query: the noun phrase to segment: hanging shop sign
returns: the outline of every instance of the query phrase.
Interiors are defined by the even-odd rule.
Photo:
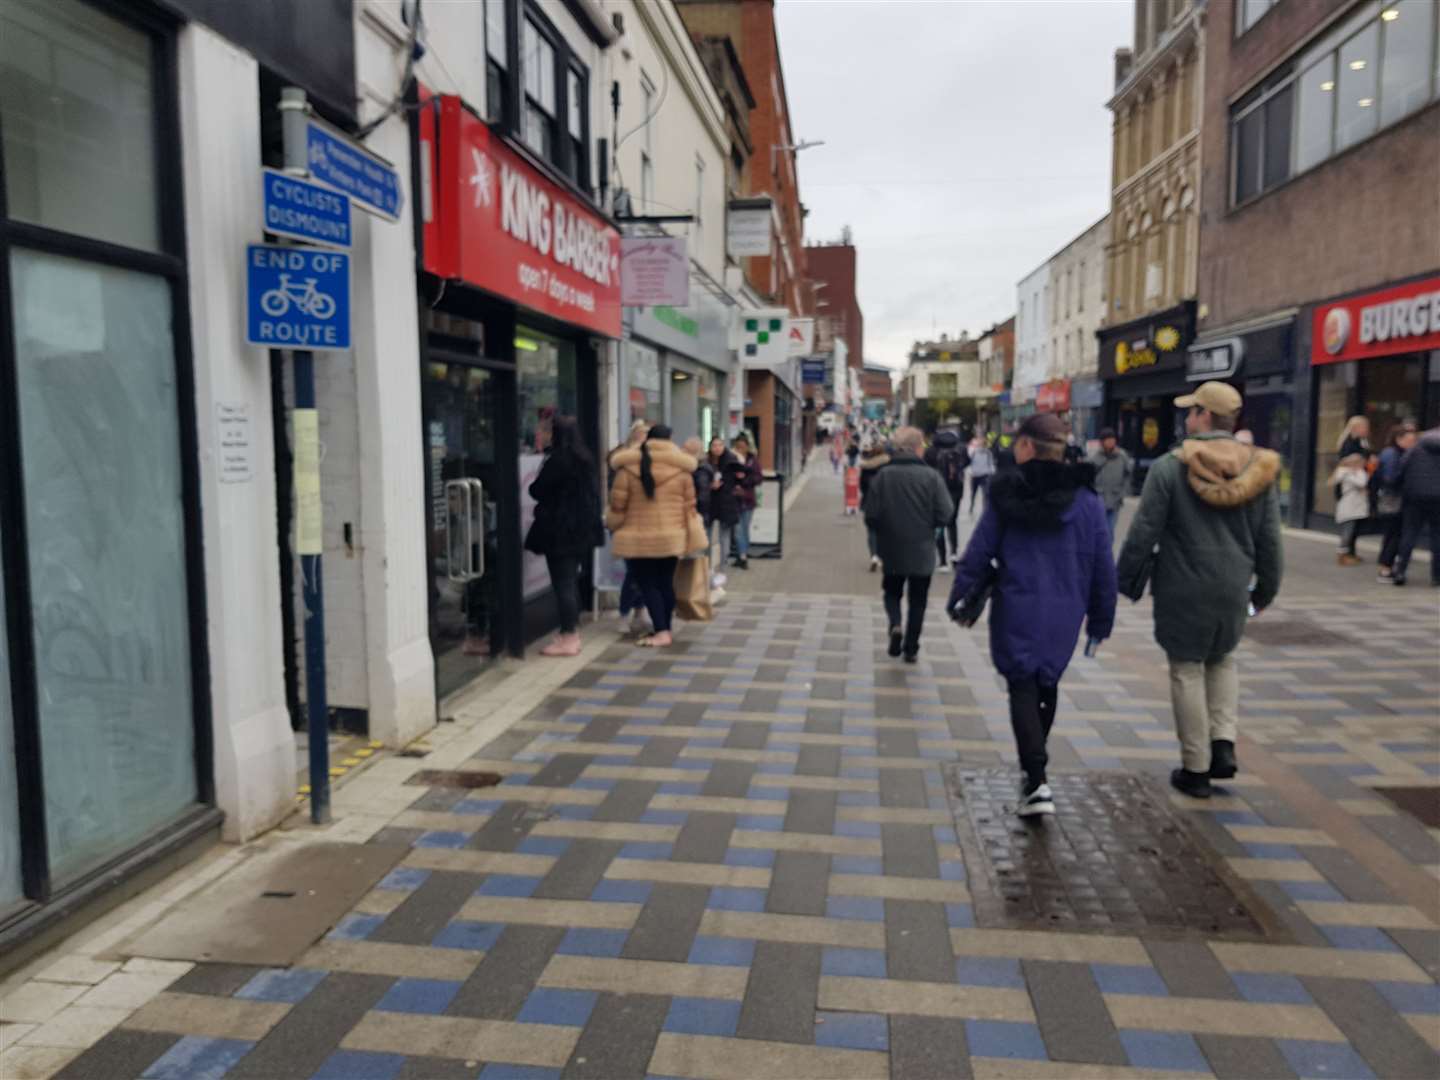
[[[420,112],[422,175],[431,178],[422,186],[425,200],[424,268],[443,279],[462,281],[560,320],[618,339],[621,334],[620,236],[617,230],[577,197],[530,165],[452,94],[431,99]]]
[[[1440,348],[1440,276],[1418,281],[1352,297],[1316,308],[1313,317],[1311,352],[1312,366]]]
[[[747,367],[768,366],[784,363],[788,356],[788,332],[789,312],[783,308],[763,308],[751,310],[736,309],[736,347],[742,365]]]
[[[620,272],[622,301],[625,306],[642,307],[656,306],[683,307],[690,302],[690,271],[686,240],[682,237],[623,237],[621,241]]]
[[[822,358],[809,358],[801,360],[802,382],[807,384],[822,385],[826,382],[828,365],[826,360]]]
[[[731,200],[727,209],[727,254],[731,257],[769,256],[772,252],[772,201],[768,196]]]
[[[787,333],[787,345],[788,355],[795,357],[805,357],[814,352],[816,320],[812,318],[791,318],[789,322]]]
[[[1063,412],[1069,410],[1071,406],[1071,388],[1069,380],[1062,379],[1049,382],[1038,387],[1036,392],[1035,403],[1038,412]]]

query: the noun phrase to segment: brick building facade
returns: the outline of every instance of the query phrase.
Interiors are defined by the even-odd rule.
[[[1387,327],[1383,342],[1360,325],[1374,310],[1388,316],[1390,302],[1440,293],[1440,12],[1433,3],[1324,0],[1273,3],[1258,19],[1231,0],[1209,0],[1206,28],[1198,324],[1191,368],[1229,377],[1247,396],[1246,425],[1286,458],[1288,515],[1295,524],[1326,522],[1333,511],[1333,488],[1328,482],[1340,433],[1348,416],[1367,415],[1377,450],[1399,419],[1440,423],[1440,327]]]

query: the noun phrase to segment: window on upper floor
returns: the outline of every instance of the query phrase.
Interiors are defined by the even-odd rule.
[[[493,125],[523,143],[586,192],[590,189],[589,116],[589,70],[547,19],[543,6],[530,0],[485,0],[485,46],[487,119]]]
[[[695,246],[697,254],[703,244],[704,232],[705,170],[705,164],[702,158],[697,154],[695,160],[695,188],[694,221]]]
[[[1084,308],[1085,278],[1085,260],[1081,260],[1078,267],[1077,284],[1077,301],[1076,308],[1077,312],[1083,312]]]
[[[1250,29],[1281,0],[1236,0],[1235,5],[1236,19],[1235,32],[1236,36],[1240,36]]]
[[[1231,109],[1232,205],[1240,205],[1377,133],[1440,97],[1440,20],[1434,0],[1395,0],[1389,3],[1369,3],[1294,61],[1287,63]]]

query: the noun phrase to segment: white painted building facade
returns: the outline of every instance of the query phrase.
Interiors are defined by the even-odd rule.
[[[1051,377],[1052,282],[1050,264],[1048,260],[1019,281],[1017,288],[1015,345],[1016,353],[1012,381],[1012,402],[1017,404],[1034,399],[1035,388]]]
[[[1098,344],[1096,335],[1105,313],[1105,275],[1103,271],[1109,222],[1108,214],[1073,240],[1053,256],[1048,264],[1052,292],[1049,339],[1051,361],[1048,374],[1050,378],[1071,379],[1096,376],[1098,370]]]

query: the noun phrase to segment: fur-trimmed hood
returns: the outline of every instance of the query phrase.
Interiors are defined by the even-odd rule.
[[[1096,471],[1088,462],[1072,463],[1033,459],[1016,468],[1001,470],[991,481],[989,498],[1003,524],[1039,530],[1055,530],[1061,528],[1075,501],[1078,492],[1087,488],[1093,490]]]
[[[1230,508],[1245,505],[1263,494],[1277,480],[1281,467],[1280,455],[1273,451],[1244,444],[1227,435],[1187,438],[1175,453],[1187,467],[1188,483],[1197,496],[1210,505],[1219,508]]]
[[[859,463],[861,470],[876,470],[890,463],[891,457],[881,448],[862,454]]]

